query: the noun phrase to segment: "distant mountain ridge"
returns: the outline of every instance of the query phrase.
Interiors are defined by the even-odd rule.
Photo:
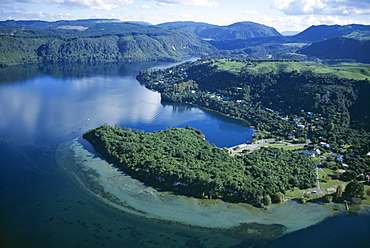
[[[370,40],[370,25],[353,24],[349,25],[326,25],[312,26],[293,36],[283,36],[275,28],[252,22],[239,22],[225,26],[189,21],[181,22],[170,22],[154,25],[144,22],[124,22],[117,19],[83,19],[81,20],[63,20],[52,22],[36,20],[24,21],[9,20],[0,22],[0,65],[6,65],[47,62],[83,62],[92,61],[96,62],[119,61],[178,60],[183,56],[195,55],[196,56],[217,55],[243,58],[258,59],[285,59],[304,60],[318,58],[324,60],[345,60],[361,62],[370,62],[370,57],[367,40]]]
[[[204,39],[226,40],[247,39],[259,37],[282,36],[276,29],[268,26],[252,22],[239,22],[226,26],[221,26],[204,23],[190,22],[170,22],[157,25],[158,27],[167,28],[178,28],[185,29],[193,33],[198,37]]]
[[[300,33],[292,37],[296,39],[308,41],[318,41],[324,39],[335,37],[346,36],[370,36],[370,25],[351,24],[349,25],[326,25],[312,26],[308,28]]]

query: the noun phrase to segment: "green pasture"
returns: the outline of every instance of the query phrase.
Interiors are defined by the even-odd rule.
[[[300,72],[311,71],[318,74],[324,74],[330,76],[335,76],[352,79],[359,80],[363,80],[367,79],[370,80],[370,64],[352,63],[345,63],[333,65],[324,65],[311,62],[257,62],[255,66],[251,66],[245,62],[237,61],[231,61],[224,59],[226,60],[219,60],[215,62],[215,66],[216,64],[220,70],[239,71],[246,67],[250,72],[261,73],[265,73],[283,71],[289,72],[294,71]]]

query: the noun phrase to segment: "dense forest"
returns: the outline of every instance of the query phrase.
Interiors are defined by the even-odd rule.
[[[271,148],[264,148],[252,153],[232,157],[227,150],[218,148],[206,141],[200,131],[190,127],[169,129],[148,133],[127,128],[113,127],[107,124],[84,133],[84,139],[88,140],[104,158],[120,167],[126,172],[149,185],[183,194],[200,198],[218,198],[229,201],[254,203],[260,206],[282,201],[285,191],[297,187],[304,189],[314,186],[316,181],[315,162],[294,152]]]
[[[163,101],[184,102],[199,105],[244,120],[257,129],[255,139],[272,138],[283,140],[288,139],[294,142],[304,143],[309,139],[313,145],[316,145],[323,149],[339,151],[345,156],[352,158],[346,160],[350,165],[350,169],[359,174],[370,170],[370,163],[366,156],[369,151],[370,139],[370,109],[369,111],[370,101],[367,96],[370,91],[370,84],[368,80],[356,80],[319,74],[308,71],[302,72],[281,70],[264,73],[257,73],[250,69],[257,66],[259,62],[233,59],[205,59],[183,64],[164,70],[150,70],[142,71],[136,78],[150,89],[160,92]],[[237,70],[228,69],[226,65],[240,65]],[[327,144],[324,148],[320,146]]]
[[[42,63],[59,63],[112,62],[123,61],[121,62],[142,61],[180,61],[182,57],[192,55],[200,56],[215,52],[216,50],[206,43],[196,38],[190,33],[184,30],[166,30],[152,26],[146,26],[138,24],[128,23],[101,23],[97,22],[82,31],[76,30],[84,27],[78,26],[62,26],[46,28],[36,28],[33,26],[23,29],[18,25],[10,25],[0,28],[3,33],[0,37],[0,66],[19,64]]]

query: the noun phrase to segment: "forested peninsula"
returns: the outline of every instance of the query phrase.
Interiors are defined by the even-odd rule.
[[[156,187],[161,190],[168,190],[179,194],[210,199],[221,199],[234,202],[247,202],[262,206],[268,205],[272,202],[282,202],[286,191],[297,187],[302,189],[314,186],[316,181],[315,168],[316,164],[310,158],[300,155],[295,152],[271,148],[264,148],[249,154],[240,154],[240,156],[231,156],[228,150],[219,148],[206,141],[200,131],[190,127],[169,129],[148,133],[127,128],[113,127],[107,124],[84,133],[83,138],[89,141],[100,154],[108,161],[115,164],[128,174],[142,181],[148,185]]]

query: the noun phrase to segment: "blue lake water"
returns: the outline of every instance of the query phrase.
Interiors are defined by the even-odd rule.
[[[0,69],[0,243],[0,247],[144,247],[249,247],[254,244],[260,247],[283,247],[284,242],[291,242],[295,239],[302,240],[302,232],[297,232],[273,240],[245,235],[235,231],[215,230],[204,228],[195,228],[164,221],[149,220],[116,210],[98,201],[80,188],[56,163],[55,152],[60,144],[80,137],[86,131],[105,123],[149,131],[189,125],[202,131],[208,141],[220,147],[229,147],[251,140],[253,130],[240,121],[229,118],[214,112],[183,104],[161,103],[159,94],[148,90],[134,79],[140,70],[148,68],[167,68],[171,63],[139,63],[133,64],[79,65],[32,65]],[[346,235],[335,235],[336,240],[347,241],[350,235],[356,235],[356,246],[366,244],[366,239],[355,230],[359,228],[365,233],[369,234],[369,217],[362,215],[340,215],[306,230],[307,235],[318,235],[328,229],[335,227],[336,232],[346,232]],[[326,247],[334,247],[330,239],[323,235],[320,239]],[[310,247],[311,239],[305,239],[303,246]],[[347,230],[347,220],[354,229]]]

